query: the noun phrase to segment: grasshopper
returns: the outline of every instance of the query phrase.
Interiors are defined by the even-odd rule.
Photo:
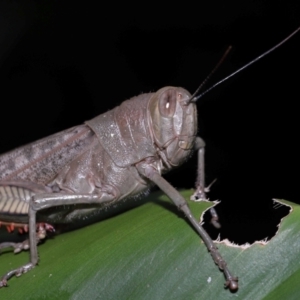
[[[198,152],[198,175],[195,192],[191,199],[197,201],[207,198],[204,177],[204,142],[197,134],[197,100],[213,88],[258,60],[278,47],[300,30],[300,28],[274,47],[199,95],[200,86],[193,95],[181,87],[164,87],[153,93],[145,93],[125,101],[119,106],[84,123],[11,151],[0,156],[0,222],[10,230],[17,228],[21,231],[29,231],[29,239],[21,243],[0,242],[0,248],[13,247],[15,253],[30,248],[30,263],[8,272],[0,279],[0,287],[7,286],[7,281],[13,276],[19,276],[36,266],[38,262],[37,243],[46,237],[47,231],[53,231],[57,223],[69,223],[93,215],[100,210],[122,200],[131,198],[144,193],[155,183],[183,213],[203,240],[214,261],[224,273],[226,279],[225,286],[233,291],[238,289],[238,280],[229,270],[226,263],[209,236],[192,214],[185,200],[172,185],[162,177],[163,174],[181,165],[196,151]],[[57,206],[61,209],[50,209]]]

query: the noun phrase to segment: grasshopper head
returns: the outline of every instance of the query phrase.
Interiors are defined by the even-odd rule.
[[[155,144],[159,150],[159,153],[165,164],[169,168],[180,165],[189,157],[192,152],[197,131],[197,114],[196,105],[190,101],[191,95],[187,90],[179,87],[164,87],[156,92],[151,98],[148,105],[148,109],[150,126],[154,141]]]

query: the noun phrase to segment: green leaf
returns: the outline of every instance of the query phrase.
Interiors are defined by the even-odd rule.
[[[9,287],[0,289],[0,299],[161,299],[296,299],[300,299],[300,262],[299,258],[300,234],[299,205],[285,202],[293,208],[293,212],[283,220],[278,234],[266,245],[256,244],[245,250],[220,244],[218,246],[230,269],[239,279],[240,288],[235,294],[223,288],[225,278],[215,265],[200,238],[187,221],[168,199],[159,193],[153,193],[142,205],[92,225],[48,239],[45,243],[39,246],[40,264],[28,273],[16,278],[9,279]],[[0,275],[28,262],[28,253],[13,254],[6,250],[0,256]],[[188,202],[195,216],[199,219],[201,213],[212,204],[205,202]],[[183,193],[187,200],[192,192],[187,191]],[[0,236],[2,242],[4,236]]]

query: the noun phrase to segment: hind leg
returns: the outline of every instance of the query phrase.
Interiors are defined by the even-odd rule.
[[[104,192],[97,195],[83,194],[85,195],[51,193],[49,194],[41,194],[33,196],[30,202],[28,214],[29,214],[29,230],[30,262],[14,270],[7,272],[0,280],[0,287],[7,286],[7,281],[13,276],[19,276],[27,272],[33,268],[38,264],[38,258],[37,243],[39,242],[39,238],[36,233],[36,213],[40,210],[51,207],[56,206],[64,205],[85,204],[98,204],[112,201],[115,197],[111,194]]]

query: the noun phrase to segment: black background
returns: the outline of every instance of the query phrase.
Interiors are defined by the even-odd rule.
[[[3,152],[83,122],[114,107],[129,98],[144,92],[154,91],[166,85],[182,86],[192,93],[212,69],[228,46],[232,45],[234,49],[208,86],[239,68],[286,37],[300,25],[300,2],[274,1],[198,1],[196,5],[180,4],[156,5],[152,2],[142,2],[140,6],[116,3],[102,5],[95,1],[27,1],[0,1],[0,71],[1,111],[0,126],[1,130],[0,149]],[[199,108],[199,134],[207,142],[206,169],[206,183],[218,178],[209,196],[211,200],[219,199],[223,201],[219,212],[223,217],[222,223],[231,222],[231,235],[241,231],[245,241],[251,240],[250,234],[259,232],[273,220],[271,198],[281,198],[300,203],[299,180],[299,148],[298,143],[299,121],[299,102],[300,33],[270,55],[208,94]],[[190,188],[194,185],[196,173],[196,159],[192,159],[185,165],[166,177],[176,188]]]

